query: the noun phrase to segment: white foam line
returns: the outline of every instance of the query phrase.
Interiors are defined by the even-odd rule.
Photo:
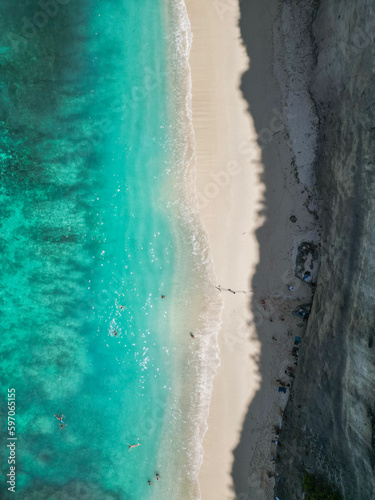
[[[183,177],[185,195],[182,202],[185,206],[184,215],[184,220],[192,237],[194,250],[198,268],[204,268],[203,274],[209,284],[208,289],[213,290],[216,282],[212,255],[207,234],[199,210],[198,198],[195,184],[196,178],[196,142],[193,124],[192,99],[192,80],[189,59],[193,38],[190,22],[184,0],[172,0],[177,15],[180,41],[178,45],[178,56],[180,60],[185,62],[185,68],[180,68],[187,76],[187,84],[185,100],[184,120],[187,131]],[[196,499],[201,497],[198,479],[198,475],[203,461],[203,440],[208,428],[209,407],[213,389],[213,380],[220,364],[219,355],[218,334],[221,324],[221,316],[223,308],[223,301],[219,294],[211,293],[206,295],[207,309],[204,315],[200,317],[198,363],[197,369],[198,377],[195,392],[191,394],[191,408],[189,419],[196,435],[195,444],[190,456],[192,462],[189,466],[190,476],[196,485]]]

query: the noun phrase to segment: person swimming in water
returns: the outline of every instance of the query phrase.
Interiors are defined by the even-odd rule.
[[[155,476],[158,481],[160,478],[160,474],[158,473],[156,473]]]
[[[131,445],[128,443],[127,442],[129,449],[128,451],[132,450],[131,449],[136,447],[140,445],[140,443],[135,444]]]
[[[149,479],[147,483],[149,484],[147,485],[153,485]]]
[[[64,416],[62,413],[61,417],[57,414],[53,415],[60,421],[63,423],[62,420]]]

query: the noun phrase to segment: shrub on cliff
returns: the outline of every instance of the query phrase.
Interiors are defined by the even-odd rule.
[[[338,493],[334,487],[323,482],[311,474],[306,471],[303,479],[303,483],[305,494],[306,492],[305,500],[344,500],[342,496]]]

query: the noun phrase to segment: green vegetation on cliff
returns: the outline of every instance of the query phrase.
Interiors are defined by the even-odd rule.
[[[317,478],[311,474],[306,471],[304,476],[303,481],[304,490],[306,494],[305,500],[344,500],[342,496],[337,492],[334,486],[328,485]]]

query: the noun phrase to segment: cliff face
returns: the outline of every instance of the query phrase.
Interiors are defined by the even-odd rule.
[[[369,500],[375,498],[375,228],[375,102],[374,71],[375,3],[370,0],[320,0],[310,24],[315,45],[316,60],[310,83],[310,90],[320,120],[319,135],[319,146],[315,171],[319,196],[319,216],[322,226],[321,265],[311,314],[301,348],[298,370],[281,435],[280,462],[277,466],[276,494],[283,500],[302,498],[301,480],[305,469],[337,486],[347,500]]]

